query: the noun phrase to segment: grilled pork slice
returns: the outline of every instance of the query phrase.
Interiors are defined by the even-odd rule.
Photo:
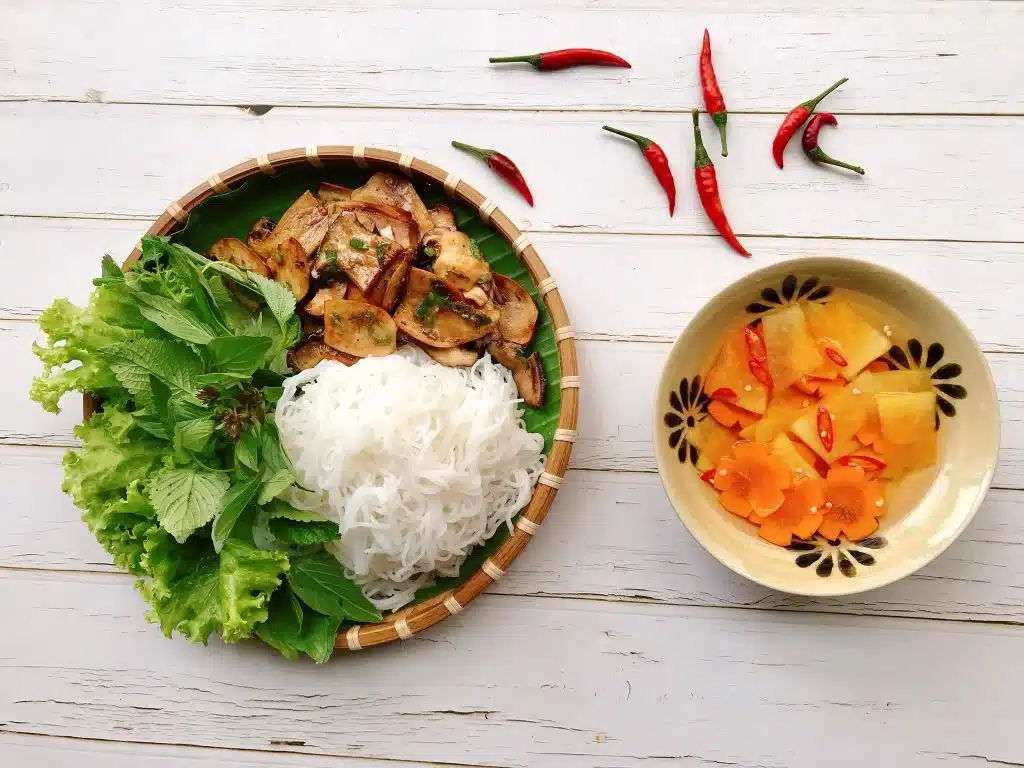
[[[393,311],[401,296],[408,278],[411,262],[411,253],[405,253],[391,262],[366,298],[368,302],[382,308],[389,313]]]
[[[491,280],[491,270],[476,244],[463,232],[435,229],[427,234],[421,241],[423,253],[433,259],[433,272],[440,278],[452,286],[463,292],[467,292],[476,287],[489,284]]]
[[[360,291],[355,285],[349,283],[345,298],[351,301],[353,301],[370,304],[372,303],[367,296]]]
[[[347,281],[342,280],[320,288],[306,304],[304,308],[304,312],[309,315],[316,317],[323,317],[324,313],[325,304],[332,299],[345,299],[349,285]]]
[[[432,221],[433,228],[444,229],[455,232],[457,228],[453,212],[450,207],[442,203],[427,211]]]
[[[425,233],[434,227],[433,221],[421,199],[410,181],[386,172],[377,172],[363,186],[353,191],[351,197],[353,201],[373,202],[395,207],[410,214],[420,233]]]
[[[488,350],[492,357],[511,371],[520,396],[527,405],[536,408],[544,405],[546,380],[539,356],[536,352],[526,355],[525,348],[506,340],[491,341]]]
[[[278,266],[281,262],[281,255],[277,250],[292,237],[298,241],[307,255],[311,256],[318,248],[326,235],[329,224],[327,209],[307,190],[285,211],[277,225],[267,237],[253,245],[253,249],[268,263],[272,262]]]
[[[258,254],[237,238],[221,238],[210,247],[208,254],[213,259],[226,262],[246,271],[252,271],[264,277],[270,277],[270,270]]]
[[[360,201],[349,201],[345,202],[330,202],[326,204],[331,221],[343,213],[349,212],[364,229],[393,241],[405,248],[413,248],[418,242],[418,229],[410,214],[396,207],[372,202]]]
[[[359,291],[367,295],[394,260],[402,257],[406,252],[394,242],[371,232],[359,224],[352,211],[343,211],[331,224],[313,267],[314,278],[342,271]]]
[[[500,313],[496,308],[478,308],[429,272],[415,268],[411,268],[405,293],[395,312],[394,318],[399,328],[409,336],[425,345],[437,348],[448,348],[460,346],[493,333],[496,328]]]
[[[368,304],[342,299],[336,299],[326,303],[324,319],[325,329],[325,341],[329,346],[356,357],[384,356],[393,353],[397,347],[397,328],[394,320],[382,309]]]
[[[335,349],[320,340],[310,340],[290,351],[288,355],[288,364],[296,372],[309,369],[326,359],[334,360],[349,366],[357,362],[358,358]]]
[[[298,301],[304,299],[309,290],[310,284],[310,273],[309,258],[304,249],[297,239],[291,237],[278,248],[276,253],[280,258],[274,278],[277,281],[287,286]]]
[[[320,184],[317,192],[317,196],[320,201],[324,203],[339,202],[346,202],[350,200],[352,191],[350,188],[326,182]]]
[[[528,291],[516,281],[498,273],[492,273],[493,283],[492,296],[494,304],[500,309],[499,329],[503,339],[525,347],[532,340],[539,315],[538,309]]]
[[[424,345],[420,345],[423,350],[433,359],[440,364],[450,367],[459,367],[464,368],[471,367],[476,363],[479,358],[478,352],[466,347],[456,347],[441,349],[434,348]]]

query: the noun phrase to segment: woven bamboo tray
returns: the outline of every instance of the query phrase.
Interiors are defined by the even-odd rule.
[[[492,582],[499,580],[540,527],[562,483],[576,436],[580,380],[574,332],[555,282],[526,235],[493,202],[455,175],[405,153],[360,146],[313,146],[260,155],[214,175],[171,204],[145,234],[161,236],[174,234],[187,223],[189,212],[213,196],[231,191],[246,179],[263,174],[273,177],[280,170],[306,165],[318,168],[355,165],[361,168],[384,169],[442,186],[448,196],[477,210],[482,221],[500,234],[511,246],[529,272],[552,319],[561,373],[560,385],[562,396],[557,425],[544,470],[529,503],[517,519],[514,533],[474,572],[455,588],[387,616],[381,622],[352,626],[338,633],[336,648],[354,650],[406,639],[461,611]],[[95,402],[86,394],[84,405],[85,419],[94,412]],[[142,255],[139,242],[124,263],[127,267]]]

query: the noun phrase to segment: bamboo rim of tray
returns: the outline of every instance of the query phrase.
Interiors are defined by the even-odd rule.
[[[301,165],[355,164],[364,168],[381,168],[441,184],[448,195],[475,208],[483,221],[501,234],[527,268],[551,317],[560,365],[562,398],[557,427],[545,466],[527,507],[519,514],[513,533],[483,565],[456,588],[385,617],[381,622],[355,625],[338,632],[335,645],[338,649],[356,650],[410,638],[460,611],[493,582],[501,578],[541,526],[562,483],[576,437],[580,379],[574,331],[555,282],[527,236],[492,201],[458,177],[409,154],[369,147],[324,145],[290,149],[257,156],[210,177],[181,198],[171,203],[145,234],[160,236],[171,234],[186,225],[190,211],[214,195],[226,193],[250,177],[262,174],[273,176],[280,169]],[[141,256],[141,240],[125,261],[127,267]],[[91,416],[95,406],[91,396],[85,395],[84,418]]]

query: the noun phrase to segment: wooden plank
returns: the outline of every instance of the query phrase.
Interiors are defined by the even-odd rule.
[[[29,401],[28,394],[32,378],[41,372],[42,366],[32,353],[31,344],[44,337],[34,323],[16,322],[2,322],[0,326],[0,349],[9,349],[9,357],[0,357],[8,367],[9,375],[0,377],[5,383],[0,383],[0,421],[4,426],[0,427],[0,443],[55,445],[65,445],[75,443],[71,431],[82,415],[80,398],[70,394],[63,399],[61,415],[54,416],[42,411],[36,404]]]
[[[553,512],[528,550],[517,559],[509,575],[490,589],[501,594],[646,600],[681,605],[794,610],[1022,623],[1020,547],[1024,544],[1024,492],[993,490],[975,521],[945,555],[918,574],[889,587],[839,600],[814,600],[772,592],[740,578],[716,562],[685,533],[654,474],[577,471],[570,472]],[[0,486],[6,490],[0,502],[0,567],[115,572],[107,557],[79,519],[79,512],[60,491],[62,473],[58,448],[0,447]]]
[[[858,0],[732,3],[710,0],[669,7],[640,0],[601,7],[583,0],[518,3],[398,0],[367,5],[351,0],[315,2],[223,0],[198,4],[184,0],[120,0],[97,16],[91,7],[52,1],[5,5],[0,19],[0,69],[4,75],[0,98],[162,103],[399,106],[497,106],[503,109],[679,109],[697,101],[697,54],[703,27],[712,29],[717,71],[731,109],[784,112],[846,74],[852,83],[828,108],[878,113],[937,112],[1021,113],[1024,98],[1006,52],[1015,51],[1024,8],[1014,3],[940,2],[865,3]],[[618,51],[634,64],[633,70],[580,70],[544,77],[525,66],[489,68],[486,57],[567,47],[579,43]],[[75,35],[52,34],[59,28],[79,30]],[[138,30],[160,30],[160,34],[138,34]]]
[[[63,450],[50,448],[1,447],[0,452],[0,474],[5,492],[0,504],[0,563],[4,567],[116,572],[116,568],[80,519],[81,512],[62,491],[63,469],[61,463]]]
[[[109,742],[83,738],[53,737],[4,732],[5,726],[0,726],[0,753],[5,765],[15,768],[33,765],[57,768],[260,768],[267,766],[274,768],[324,768],[331,765],[340,768],[416,768],[426,764],[417,762],[298,755],[280,751],[305,744],[279,744],[273,752],[244,751],[122,742]],[[434,763],[430,768],[445,768],[444,764]],[[466,768],[449,764],[453,768]]]
[[[588,235],[572,233],[533,233],[530,238],[557,280],[577,332],[583,337],[610,340],[673,340],[690,319],[714,294],[756,266],[807,256],[831,255],[865,260],[893,268],[937,293],[968,324],[986,351],[1024,352],[1024,308],[1019,301],[1016,287],[1024,281],[1024,269],[1019,246],[1006,244],[922,242],[893,243],[884,241],[751,238],[748,244],[759,254],[754,265],[724,252],[718,238],[683,238],[668,236]],[[0,281],[0,319],[27,319],[35,316],[57,296],[67,296],[79,303],[86,302],[104,252],[123,260],[147,226],[144,222],[37,218],[0,217],[0,262],[5,266],[5,280]]]
[[[693,156],[691,127],[687,116],[659,114],[526,113],[349,109],[277,109],[258,119],[233,108],[78,104],[11,104],[0,106],[0,215],[128,216],[150,218],[211,174],[264,151],[313,144],[381,144],[398,147],[457,173],[495,199],[525,229],[709,235],[713,232],[688,180]],[[1024,177],[1024,154],[1006,151],[1019,135],[1020,119],[1005,117],[901,117],[849,116],[827,138],[830,153],[865,165],[868,177],[814,167],[793,145],[785,172],[775,166],[768,151],[779,117],[770,115],[738,115],[732,120],[731,157],[717,164],[725,207],[738,234],[1001,241],[1024,241],[1024,186],[999,181]],[[635,146],[599,129],[607,122],[659,139],[671,158],[679,183],[678,214],[670,219],[664,196]],[[476,160],[448,146],[453,137],[500,148],[517,160],[534,189],[538,207],[531,209]],[[48,168],[59,169],[59,177],[41,184],[39,159],[24,146],[46,145]],[[720,242],[716,259],[738,258]],[[970,136],[970,152],[955,151]]]
[[[120,261],[124,260],[148,226],[146,222],[132,221],[0,217],[0,264],[4,265],[5,280],[0,281],[0,319],[30,319],[36,316],[57,297],[66,297],[80,306],[87,302],[92,288],[91,280],[99,275],[101,257],[108,252]]]
[[[651,435],[655,389],[669,346],[665,343],[632,343],[583,340],[578,345],[583,386],[580,407],[580,437],[574,448],[572,466],[583,469],[655,472]],[[73,445],[72,429],[80,419],[80,403],[73,395],[65,398],[66,409],[57,417],[47,413],[26,399],[32,377],[41,370],[31,351],[31,342],[41,337],[34,323],[0,320],[0,359],[7,361],[9,375],[0,378],[0,444]],[[1024,489],[1024,404],[1022,400],[1021,355],[992,353],[986,355],[999,392],[1002,420],[1000,464],[995,477],[996,486]]]
[[[725,764],[812,768],[827,752],[833,765],[852,768],[863,764],[862,745],[870,745],[876,763],[920,767],[941,760],[1024,764],[1024,745],[1015,732],[1017,692],[1024,683],[1020,627],[763,612],[755,624],[744,611],[484,596],[469,610],[409,642],[338,659],[328,668],[285,662],[255,644],[201,647],[163,640],[156,628],[139,623],[140,599],[127,582],[107,576],[8,574],[0,582],[6,629],[0,636],[0,656],[5,683],[0,692],[0,721],[25,732],[258,749],[282,739],[307,742],[299,751],[403,760],[472,762],[481,754],[498,765],[586,767]]]

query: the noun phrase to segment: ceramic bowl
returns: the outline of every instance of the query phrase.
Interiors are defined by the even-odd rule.
[[[971,521],[990,486],[997,460],[999,437],[998,405],[994,384],[984,355],[965,324],[933,294],[898,273],[865,262],[834,258],[807,258],[776,264],[752,273],[723,290],[698,313],[675,342],[661,375],[654,416],[654,443],[659,474],[675,510],[687,529],[708,552],[735,572],[765,586],[785,592],[811,596],[851,594],[886,585],[920,569],[944,551]],[[709,418],[700,372],[726,329],[747,323],[778,306],[794,301],[827,301],[845,291],[854,291],[883,317],[892,318],[889,361],[897,367],[928,369],[936,397],[936,419],[939,426],[939,459],[935,468],[916,473],[891,487],[878,530],[864,540],[795,540],[787,549],[759,539],[754,525],[722,509],[712,488],[700,479],[698,450],[687,441],[687,433],[700,419]]]

